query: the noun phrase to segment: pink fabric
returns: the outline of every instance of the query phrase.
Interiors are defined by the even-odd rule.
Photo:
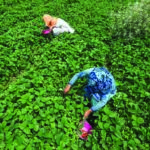
[[[83,129],[84,127],[87,131],[88,133],[91,129],[92,131],[92,126],[86,121],[85,120],[84,125]]]
[[[92,130],[91,132],[92,128],[92,126],[86,121],[85,120],[84,125],[82,129],[80,129],[82,133],[83,134],[79,137],[82,138],[80,139],[87,140],[88,134],[92,134]],[[87,135],[85,138],[84,135],[86,131]]]
[[[52,30],[50,29],[46,29],[48,30],[43,30],[42,32],[43,34],[47,34],[51,33]]]

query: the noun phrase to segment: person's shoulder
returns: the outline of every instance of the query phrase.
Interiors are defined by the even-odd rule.
[[[98,71],[98,72],[102,70],[102,67],[95,67],[94,66],[93,71]]]
[[[101,67],[99,68],[101,71],[105,71],[104,72],[109,74],[110,73],[106,67]]]

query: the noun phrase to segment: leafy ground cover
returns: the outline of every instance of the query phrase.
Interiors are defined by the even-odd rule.
[[[134,18],[138,14],[134,14],[124,26],[124,17],[132,9],[132,5],[135,6],[135,1],[130,1],[130,8],[128,0],[121,3],[115,1],[102,1],[96,0],[92,1],[66,0],[53,0],[52,2],[44,0],[29,1],[13,0],[9,0],[5,1],[1,0],[0,13],[0,26],[1,30],[0,41],[0,104],[0,149],[35,150],[39,149],[58,150],[97,149],[110,149],[114,150],[127,149],[135,150],[142,149],[149,149],[150,133],[150,121],[149,117],[150,103],[150,72],[150,62],[149,33],[149,24],[147,24],[147,28],[143,27],[144,33],[139,28],[142,24],[137,25],[138,32],[127,27],[129,22],[135,24]],[[117,81],[118,89],[117,95],[102,109],[93,115],[93,122],[94,130],[92,135],[87,142],[79,140],[76,134],[78,124],[83,115],[84,111],[87,110],[88,101],[83,102],[82,89],[85,80],[79,80],[68,95],[64,97],[62,90],[73,75],[78,72],[94,66],[105,66],[111,71]],[[75,34],[64,34],[57,37],[47,36],[42,36],[41,31],[44,26],[41,18],[44,13],[48,13],[64,19],[70,23],[76,30]],[[124,34],[124,36],[119,36],[123,33],[128,33],[132,31],[132,37],[128,41],[129,34]],[[145,5],[149,5],[148,0]],[[117,20],[120,26],[117,26]]]

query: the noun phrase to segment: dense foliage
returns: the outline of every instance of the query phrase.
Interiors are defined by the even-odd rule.
[[[39,149],[56,150],[66,150],[91,149],[95,150],[106,149],[112,150],[129,149],[133,150],[146,149],[150,149],[149,141],[150,141],[150,79],[150,50],[149,46],[150,42],[149,35],[140,31],[138,36],[132,36],[131,40],[126,40],[128,35],[120,36],[120,34],[114,34],[117,29],[121,34],[124,26],[126,31],[128,26],[116,25],[116,13],[125,15],[124,10],[127,10],[129,2],[125,1],[121,3],[113,1],[88,0],[84,1],[80,0],[55,0],[51,1],[43,0],[6,0],[8,1],[0,0],[0,21],[1,34],[0,37],[0,101],[0,149],[35,150]],[[102,109],[89,118],[93,121],[94,131],[87,142],[78,139],[76,132],[78,128],[78,123],[82,118],[84,111],[88,109],[88,101],[83,102],[82,89],[85,83],[84,79],[78,81],[67,96],[64,96],[62,91],[72,76],[78,72],[94,66],[105,66],[115,77],[118,87],[118,91],[115,97]],[[64,34],[54,37],[50,35],[46,36],[41,35],[44,25],[41,18],[44,13],[48,13],[62,18],[70,23],[76,30],[75,34]],[[118,21],[123,22],[124,17],[120,17]],[[134,0],[130,1],[130,6],[134,5]],[[150,30],[149,25],[147,28],[143,27],[146,31]],[[137,27],[138,31],[142,29]],[[121,13],[121,7],[123,12]]]
[[[130,6],[126,7],[122,7],[118,8],[117,14],[113,9],[112,12],[112,26],[111,24],[112,32],[112,36],[116,38],[123,38],[127,41],[129,41],[136,37],[140,36],[142,38],[150,34],[150,1],[148,0],[141,0],[141,2],[137,2],[133,4],[129,3],[128,5]]]

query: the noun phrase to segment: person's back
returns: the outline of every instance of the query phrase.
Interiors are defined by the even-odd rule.
[[[115,81],[112,75],[107,69],[103,67],[100,68],[96,67],[98,68],[94,68],[88,76],[88,84],[87,86],[91,87],[93,89],[93,93],[97,93],[106,94],[110,92],[110,93],[114,93],[116,90],[116,86]]]

